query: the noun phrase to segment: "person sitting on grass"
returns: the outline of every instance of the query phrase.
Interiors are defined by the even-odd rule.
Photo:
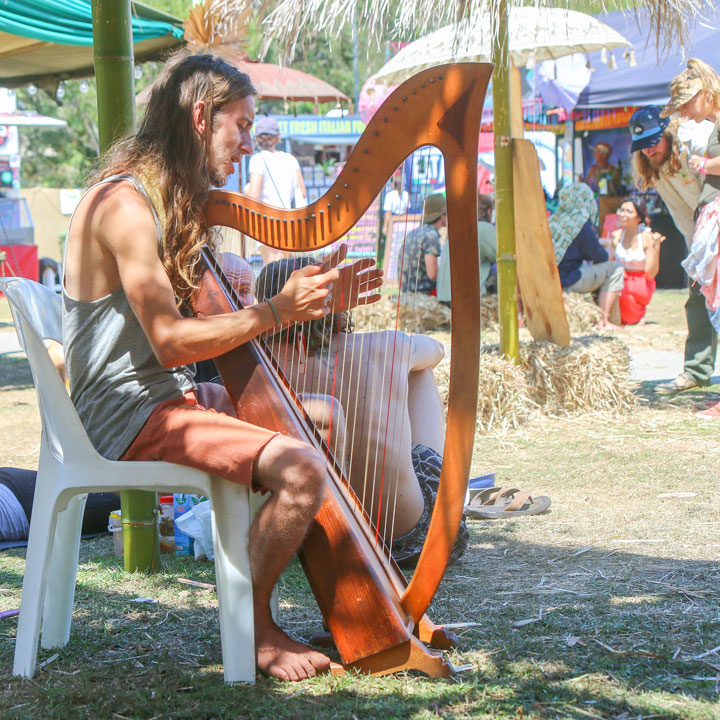
[[[388,544],[396,561],[403,567],[412,566],[417,560],[425,539],[438,485],[445,437],[444,412],[432,370],[444,357],[443,345],[429,336],[408,334],[393,330],[353,333],[350,313],[341,312],[320,320],[287,326],[267,338],[271,350],[313,421],[331,432],[329,443],[335,457],[346,467],[350,483]],[[257,279],[257,299],[260,303],[283,287],[293,271],[317,263],[314,258],[303,256],[272,262],[263,268]],[[469,537],[463,521],[451,557],[456,560],[464,553]]]
[[[608,253],[601,245],[594,227],[597,220],[597,205],[594,194],[587,184],[576,182],[561,188],[557,210],[550,218],[549,223],[562,289],[568,292],[587,293],[598,291],[598,304],[602,312],[598,327],[617,328],[609,319],[611,310],[623,286],[623,269],[620,264],[609,259]]]
[[[645,313],[656,287],[655,278],[659,270],[660,245],[666,237],[646,227],[649,223],[646,205],[638,198],[627,197],[618,210],[619,229],[613,232],[610,237],[611,253],[624,269],[624,284],[619,301],[621,320],[623,325],[632,325],[644,322]]]

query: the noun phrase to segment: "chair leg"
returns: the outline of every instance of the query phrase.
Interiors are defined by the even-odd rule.
[[[250,524],[250,510],[247,489],[222,479],[213,477],[211,481],[211,492],[215,563],[224,674],[225,682],[242,682],[255,684],[254,626],[252,584],[248,548],[248,536]]]
[[[51,588],[53,592],[46,594],[43,612],[41,647],[47,649],[62,647],[69,641],[77,571],[82,521],[87,494],[73,496],[64,511],[58,512],[51,559],[46,585]]]
[[[35,493],[28,543],[19,617],[16,638],[13,670],[13,674],[31,678],[35,671],[44,597],[55,529],[57,497]]]

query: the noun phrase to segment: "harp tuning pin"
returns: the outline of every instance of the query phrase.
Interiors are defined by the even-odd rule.
[[[407,97],[402,97],[402,101],[405,102],[407,101]]]
[[[412,94],[416,94],[417,92],[417,90],[413,88],[412,91],[411,89]]]

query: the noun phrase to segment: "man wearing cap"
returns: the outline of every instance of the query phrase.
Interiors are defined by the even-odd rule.
[[[264,116],[257,120],[255,128],[255,139],[260,151],[251,156],[249,164],[250,181],[247,194],[255,199],[270,205],[287,209],[305,204],[306,190],[298,161],[289,153],[279,150],[277,146],[280,139],[279,125],[276,119],[270,116]]]
[[[447,226],[447,216],[446,199],[440,192],[426,196],[423,207],[423,224],[408,234],[402,253],[398,260],[398,278],[402,292],[415,292],[430,295],[435,295],[438,266],[438,258],[441,254],[440,229]]]
[[[610,164],[609,159],[612,154],[613,148],[608,142],[598,142],[593,148],[593,153],[595,164],[590,167],[583,182],[590,186],[593,191],[602,195],[614,195],[618,194],[621,183],[621,176],[619,168]]]
[[[711,122],[670,125],[668,118],[662,117],[659,106],[647,106],[637,110],[628,122],[632,138],[633,170],[636,183],[641,190],[656,189],[669,211],[676,226],[690,247],[695,229],[694,213],[702,187],[701,176],[694,173],[689,166],[690,155],[703,155],[713,127]],[[685,347],[684,371],[674,380],[656,385],[654,389],[656,393],[672,393],[710,384],[714,369],[717,344],[717,335],[710,322],[698,284],[691,284],[685,307],[688,330]]]

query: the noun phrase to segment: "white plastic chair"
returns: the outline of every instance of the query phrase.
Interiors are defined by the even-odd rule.
[[[251,514],[247,488],[185,466],[162,462],[132,462],[110,461],[99,455],[90,442],[61,379],[50,358],[43,341],[48,338],[61,342],[61,298],[43,285],[24,278],[0,279],[0,289],[9,300],[18,337],[30,363],[39,403],[43,430],[16,641],[13,674],[31,678],[35,671],[38,641],[42,621],[42,647],[47,649],[65,646],[69,638],[78,560],[82,516],[88,492],[133,489],[167,492],[196,492],[211,498],[216,578],[219,608],[222,655],[225,681],[254,683],[255,677],[252,587],[247,545]]]

